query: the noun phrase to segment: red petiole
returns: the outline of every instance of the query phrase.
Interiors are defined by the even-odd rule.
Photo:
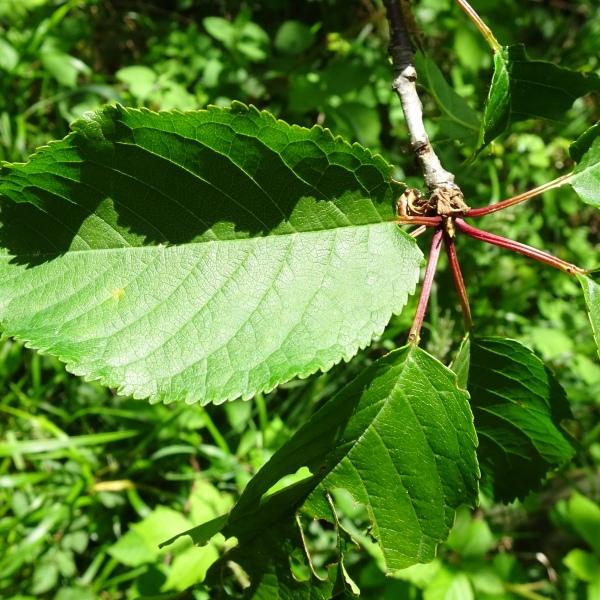
[[[458,294],[464,320],[465,328],[468,332],[472,327],[472,317],[467,293],[457,256],[454,240],[447,232],[444,232],[444,243],[456,289]]]
[[[442,240],[444,233],[440,227],[434,233],[419,300],[413,323],[409,333],[408,339],[409,343],[419,344],[420,334],[430,295],[437,264],[441,248]]]
[[[456,228],[472,238],[516,252],[542,262],[569,274],[586,274],[587,271],[556,257],[549,253],[507,238],[502,237],[474,227],[468,224],[462,218],[456,218],[455,221]]]
[[[465,214],[466,217],[479,217],[497,212],[526,201],[539,195],[549,190],[562,186],[573,174],[569,173],[542,185],[518,195],[488,206],[469,210]]]
[[[400,224],[408,224],[423,225],[431,227],[437,226],[442,223],[442,218],[439,216],[428,217],[424,216],[403,215],[399,217],[397,222]]]

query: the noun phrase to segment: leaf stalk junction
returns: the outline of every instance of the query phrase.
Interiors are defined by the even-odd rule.
[[[528,257],[555,268],[570,275],[587,275],[588,271],[553,255],[548,252],[473,226],[466,222],[465,218],[479,217],[500,211],[525,201],[553,188],[560,186],[571,174],[558,178],[546,184],[503,201],[478,209],[468,209],[461,214],[443,215],[438,214],[422,215],[409,215],[404,202],[399,203],[397,223],[420,226],[410,234],[416,237],[429,228],[434,228],[434,233],[416,314],[408,338],[410,343],[419,344],[421,330],[431,291],[442,243],[443,242],[463,315],[465,328],[468,332],[472,327],[472,317],[467,293],[456,250],[455,241],[456,231],[460,232],[474,239],[509,250]]]

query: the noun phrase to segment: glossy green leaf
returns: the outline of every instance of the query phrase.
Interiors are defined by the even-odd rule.
[[[594,337],[600,356],[600,285],[591,277],[586,277],[579,274],[578,278],[582,286],[585,300]]]
[[[250,544],[281,523],[289,523],[297,509],[313,518],[335,521],[328,494],[339,487],[348,491],[356,502],[366,507],[371,523],[371,534],[382,549],[386,570],[391,571],[434,559],[437,544],[446,538],[454,519],[454,511],[461,504],[476,504],[478,469],[475,450],[477,443],[466,392],[459,390],[453,373],[421,349],[411,346],[395,351],[374,363],[320,409],[271,459],[254,477],[229,515],[222,531],[227,537],[235,536],[241,545]],[[275,493],[269,491],[284,477],[304,467],[312,474],[297,483]],[[222,521],[214,520],[188,533],[198,542],[204,542],[223,525]]]
[[[583,201],[600,209],[600,137],[596,137],[575,168],[572,175],[567,181],[574,189]]]
[[[509,128],[511,123],[530,118],[542,118],[552,120],[561,120],[575,99],[591,91],[600,91],[600,77],[593,73],[584,73],[568,69],[549,62],[529,59],[522,45],[504,46],[494,55],[494,73],[484,110],[479,146],[482,148]]]
[[[29,163],[4,167],[0,180],[2,215],[0,270],[0,322],[5,333],[26,341],[29,346],[60,357],[72,372],[117,388],[120,393],[157,400],[222,401],[270,389],[292,377],[305,376],[349,358],[381,332],[392,314],[400,311],[417,283],[422,255],[415,242],[395,225],[395,199],[403,187],[391,181],[389,164],[362,147],[349,144],[318,127],[309,130],[275,120],[271,115],[237,104],[230,109],[213,109],[182,114],[108,107],[74,124],[74,133],[35,154]]]
[[[561,422],[572,417],[564,392],[554,376],[534,353],[517,341],[498,337],[473,338],[469,344],[464,344],[454,367],[464,379],[468,369],[468,387],[479,441],[478,456],[482,472],[482,487],[498,500],[506,502],[522,497],[540,485],[547,473],[570,461],[575,451],[568,436],[561,426]]]

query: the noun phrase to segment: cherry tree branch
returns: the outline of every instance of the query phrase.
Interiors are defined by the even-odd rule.
[[[394,73],[393,88],[399,96],[403,109],[410,138],[411,146],[419,161],[423,172],[426,185],[432,192],[439,188],[459,189],[454,182],[454,175],[442,167],[441,162],[432,147],[424,126],[423,119],[422,105],[416,89],[417,73],[414,65],[412,43],[403,10],[399,0],[384,0],[389,24],[390,36],[389,54],[392,60]]]

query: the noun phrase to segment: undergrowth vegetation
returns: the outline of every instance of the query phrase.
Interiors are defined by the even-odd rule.
[[[369,366],[405,343],[419,297],[410,295],[406,309],[355,359],[244,400],[215,405],[147,403],[69,374],[57,358],[36,353],[7,338],[0,349],[0,598],[61,600],[243,597],[251,570],[229,561],[217,582],[206,573],[235,543],[220,533],[198,547],[186,536],[163,548],[162,542],[229,512],[254,475],[340,390]],[[0,160],[22,162],[37,148],[69,133],[69,124],[108,102],[158,111],[253,105],[289,122],[311,128],[316,123],[383,156],[394,168],[394,180],[422,188],[422,174],[409,146],[403,112],[391,87],[386,12],[378,0],[280,2],[108,0],[0,0]],[[477,335],[488,340],[472,349],[472,385],[484,388],[499,353],[515,358],[524,346],[541,357],[565,392],[555,404],[567,416],[564,453],[573,459],[560,468],[541,451],[533,468],[514,467],[509,481],[482,480],[478,508],[459,507],[448,539],[431,562],[393,571],[376,541],[367,510],[342,488],[327,496],[345,539],[327,521],[305,519],[300,528],[311,564],[293,547],[288,559],[296,582],[328,578],[332,559],[342,555],[347,594],[360,587],[362,598],[435,600],[600,599],[600,363],[578,280],[538,263],[458,235],[456,241]],[[413,7],[425,51],[415,56],[427,130],[444,167],[455,174],[469,206],[480,208],[550,181],[574,167],[569,144],[600,119],[599,92],[582,95],[557,119],[518,119],[473,158],[494,62],[486,43],[452,0],[421,0]],[[600,8],[594,0],[536,2],[473,2],[502,44],[525,43],[530,59],[545,59],[588,74],[600,73]],[[598,267],[600,216],[596,207],[582,203],[573,189],[563,185],[524,205],[481,218],[480,225],[588,268]],[[442,255],[421,334],[421,348],[445,364],[459,364],[463,321],[446,257]],[[297,474],[275,482],[280,487],[307,476],[300,456]],[[433,380],[444,376],[434,364],[414,361]],[[532,373],[545,372],[542,363],[526,358]],[[502,350],[498,335],[520,342]],[[220,400],[238,395],[222,385]],[[142,115],[119,108],[124,120]],[[115,302],[126,292],[115,286],[112,292]],[[542,481],[533,492],[528,484],[537,477]]]

